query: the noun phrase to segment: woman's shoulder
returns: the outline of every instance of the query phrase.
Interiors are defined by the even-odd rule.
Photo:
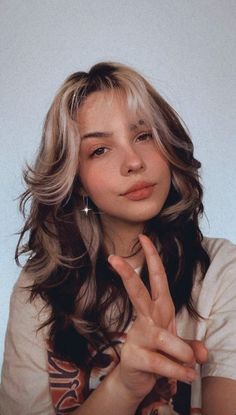
[[[203,242],[203,246],[208,254],[210,259],[210,263],[206,273],[203,276],[199,266],[194,279],[192,291],[192,296],[193,302],[199,314],[206,319],[198,321],[191,319],[185,308],[179,318],[179,325],[184,332],[184,336],[186,336],[186,328],[188,325],[188,332],[193,333],[197,330],[202,330],[208,320],[209,316],[216,315],[219,311],[222,315],[225,310],[228,312],[236,307],[236,245],[227,239],[221,238],[214,238],[204,237]]]
[[[228,258],[231,257],[236,259],[236,245],[228,239],[207,237],[204,236],[203,241],[203,246],[206,250],[210,258],[211,262],[216,259],[222,258],[220,259],[223,260],[223,258],[226,262]]]
[[[54,413],[49,393],[48,378],[48,328],[44,327],[39,330],[39,328],[48,318],[48,312],[42,299],[36,298],[30,302],[30,286],[34,281],[33,277],[28,273],[22,270],[14,286],[10,302],[10,306],[8,322],[5,340],[4,360],[2,370],[2,384],[0,390],[0,412],[8,414],[25,413],[50,414]]]
[[[210,260],[210,264],[207,272],[205,276],[206,281],[215,283],[217,282],[222,285],[227,285],[235,280],[236,282],[236,245],[232,242],[226,239],[222,238],[212,238],[204,237],[203,245],[209,256]]]
[[[42,322],[49,317],[48,316],[49,309],[45,301],[39,296],[34,297],[36,298],[31,299],[31,289],[30,287],[34,284],[35,280],[34,276],[23,268],[21,271],[19,276],[14,285],[11,296],[10,303],[10,315],[19,313],[19,315],[23,315],[29,317],[37,317],[38,320]]]
[[[210,264],[206,273],[203,277],[202,273],[198,270],[193,287],[192,294],[194,301],[197,306],[198,311],[202,316],[207,317],[211,314],[213,310],[222,310],[230,308],[228,307],[235,308],[236,302],[236,245],[227,239],[219,238],[204,238],[203,245],[207,252],[210,258]]]
[[[35,279],[32,273],[29,272],[23,267],[21,270],[19,275],[16,281],[14,286],[14,290],[17,290],[21,288],[26,288],[32,285],[35,281]]]

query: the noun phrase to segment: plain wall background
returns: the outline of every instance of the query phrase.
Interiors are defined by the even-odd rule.
[[[0,366],[2,357],[10,293],[19,271],[14,262],[14,252],[17,239],[16,233],[23,223],[18,213],[16,198],[23,190],[21,171],[25,161],[32,161],[39,143],[43,119],[57,88],[70,73],[79,70],[87,70],[93,64],[101,60],[121,61],[138,69],[178,111],[188,126],[195,144],[195,155],[203,162],[202,175],[205,192],[205,209],[208,220],[203,219],[202,228],[206,235],[224,237],[236,242],[236,223],[235,219],[236,199],[236,145],[235,138],[236,124],[235,120],[236,52],[235,48],[236,30],[236,0],[230,0],[43,0],[0,0],[1,69],[0,74],[1,123],[0,168],[1,181],[0,190],[0,271]]]

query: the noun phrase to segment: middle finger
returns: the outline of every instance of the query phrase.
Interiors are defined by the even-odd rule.
[[[172,302],[170,294],[168,282],[163,264],[157,250],[151,241],[147,236],[143,235],[139,235],[140,242],[144,251],[147,263],[149,274],[149,279],[151,288],[152,296],[153,301],[159,297],[163,298],[169,298]]]
[[[150,316],[150,310],[151,298],[149,293],[147,289],[142,281],[140,277],[127,261],[120,257],[115,255],[111,255],[108,257],[108,261],[116,271],[120,275],[131,302],[136,310],[137,315]]]

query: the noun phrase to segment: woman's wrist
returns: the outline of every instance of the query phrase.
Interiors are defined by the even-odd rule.
[[[99,386],[94,390],[82,405],[78,409],[73,412],[74,415],[89,415],[95,413],[98,415],[134,415],[139,404],[142,400],[142,398],[138,398],[133,394],[131,390],[125,386],[121,379],[120,374],[119,364],[110,374],[106,376]]]
[[[127,407],[128,405],[135,410],[138,406],[145,396],[141,396],[125,385],[125,384],[122,380],[120,372],[120,364],[118,364],[115,368],[110,374],[107,379],[107,385],[108,393],[115,394],[117,400],[120,399],[127,403]]]

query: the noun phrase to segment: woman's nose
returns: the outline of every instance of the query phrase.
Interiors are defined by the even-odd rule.
[[[123,158],[121,166],[121,173],[124,175],[129,175],[133,173],[136,173],[142,170],[144,170],[145,167],[143,159],[140,153],[139,153],[132,148],[130,148],[125,150],[122,158]]]

